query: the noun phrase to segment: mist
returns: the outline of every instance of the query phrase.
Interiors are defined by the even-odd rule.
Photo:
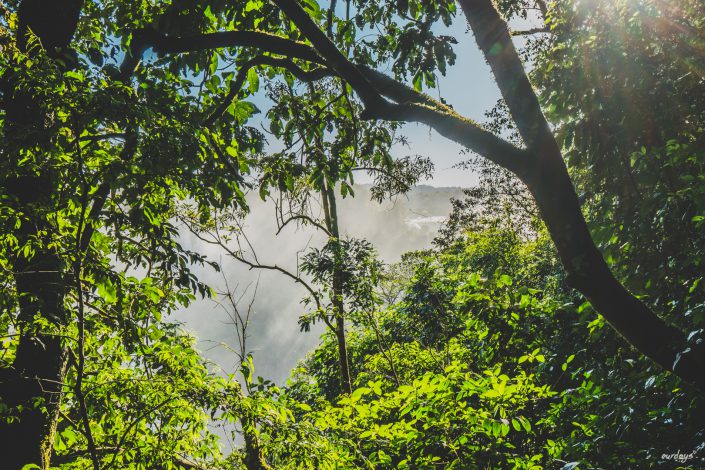
[[[221,263],[222,274],[210,268],[196,268],[196,274],[217,291],[225,290],[224,275],[231,290],[241,297],[240,309],[244,314],[251,303],[250,323],[247,332],[247,349],[254,356],[255,374],[280,385],[284,384],[294,366],[317,345],[324,330],[323,324],[317,323],[307,332],[299,332],[298,319],[306,307],[300,303],[307,293],[305,288],[279,272],[252,269],[227,256],[222,248],[205,243],[191,234],[184,234],[185,248],[207,255],[208,259]],[[355,197],[340,199],[338,207],[341,236],[367,239],[376,247],[379,257],[385,263],[396,263],[404,252],[428,248],[439,227],[451,209],[450,198],[462,196],[461,188],[438,188],[427,186],[416,186],[406,195],[381,203],[371,200],[369,186],[355,185]],[[277,265],[296,273],[297,259],[310,247],[321,247],[326,241],[325,235],[313,227],[303,227],[290,223],[277,235],[274,203],[262,201],[257,195],[250,195],[247,200],[251,210],[244,221],[244,230],[262,264]],[[239,360],[233,352],[238,346],[236,329],[227,313],[218,303],[221,298],[213,300],[196,300],[189,307],[175,313],[174,318],[198,338],[198,348],[214,368],[225,373],[234,373],[239,367]]]

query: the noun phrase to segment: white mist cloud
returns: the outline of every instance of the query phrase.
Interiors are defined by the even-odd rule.
[[[247,348],[253,352],[256,369],[255,373],[279,384],[284,383],[294,365],[317,345],[323,326],[315,324],[310,332],[300,332],[297,320],[305,308],[300,302],[308,291],[280,273],[271,271],[253,270],[235,260],[230,259],[221,249],[205,243],[190,235],[183,235],[186,248],[206,254],[210,260],[222,262],[223,274],[217,273],[210,269],[201,269],[198,273],[202,279],[217,290],[224,289],[223,275],[228,276],[228,284],[244,297],[239,308],[245,312],[256,289],[248,331]],[[461,189],[420,186],[414,188],[409,194],[381,204],[370,200],[369,187],[355,186],[356,197],[341,199],[337,205],[342,236],[368,239],[376,247],[381,259],[388,263],[396,262],[404,252],[428,248],[440,224],[450,212],[450,197],[461,197]],[[297,227],[290,223],[277,235],[274,206],[254,196],[248,199],[252,211],[245,220],[245,230],[261,263],[280,266],[295,272],[298,259],[307,247],[321,247],[325,242],[325,236],[311,227]],[[199,346],[205,357],[230,374],[239,368],[237,357],[228,349],[237,347],[236,330],[226,312],[213,301],[199,300],[174,316],[199,338]]]

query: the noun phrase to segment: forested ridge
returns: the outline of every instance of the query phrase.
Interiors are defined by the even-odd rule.
[[[705,3],[700,0],[343,0],[142,0],[15,0],[0,2],[0,338],[0,467],[10,469],[473,469],[478,468],[579,469],[705,468]],[[465,147],[468,184],[430,246],[385,265],[371,241],[349,237],[341,228],[341,199],[355,197],[356,178],[373,182],[368,193],[379,203],[401,197],[433,175],[436,155],[398,155],[407,142],[402,123],[418,123]],[[303,289],[298,327],[302,333],[323,325],[319,345],[294,369],[285,385],[258,376],[258,357],[246,339],[256,312],[224,271],[222,285],[208,285],[197,273],[220,272],[223,258],[255,271],[273,272]],[[202,298],[210,298],[228,313],[238,341],[229,346],[241,367],[227,375],[205,359],[174,313]],[[473,89],[471,69],[466,90],[444,89],[441,79],[466,52],[447,27],[465,25],[486,62],[502,98],[480,124],[457,111]],[[245,221],[253,196],[268,202],[278,233],[305,228],[321,235],[323,243],[302,247],[292,269],[271,263],[253,248]],[[223,255],[216,260],[183,241],[186,234]],[[271,286],[257,285],[253,295],[276,295]]]

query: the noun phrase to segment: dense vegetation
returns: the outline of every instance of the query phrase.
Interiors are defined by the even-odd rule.
[[[3,348],[0,358],[0,452],[3,468],[267,469],[292,468],[648,468],[705,466],[705,253],[705,75],[705,4],[700,0],[500,0],[335,2],[185,0],[157,1],[22,0],[0,4],[0,267],[0,324]],[[211,369],[171,313],[215,292],[194,274],[193,266],[220,267],[180,241],[187,230],[250,268],[275,270],[306,288],[300,329],[322,321],[327,333],[282,387],[258,376],[245,342],[248,319],[234,292],[222,293],[238,322],[240,374],[224,378]],[[368,241],[348,238],[339,232],[337,200],[354,196],[355,175],[364,171],[374,178],[373,197],[380,201],[403,193],[432,172],[433,156],[393,159],[400,121],[422,122],[476,154],[465,163],[484,177],[454,207],[433,246],[385,267]],[[438,34],[439,25],[467,21],[503,95],[481,127],[452,108],[463,96],[427,96],[461,53],[454,37]],[[261,263],[249,247],[240,221],[248,209],[247,192],[275,202],[279,229],[289,224],[312,227],[325,234],[326,242],[305,252],[295,273]],[[214,423],[232,433],[238,448],[224,453]],[[537,27],[510,32],[506,22],[524,18]],[[272,108],[259,111],[252,100],[265,94]],[[518,53],[511,37],[523,37]]]

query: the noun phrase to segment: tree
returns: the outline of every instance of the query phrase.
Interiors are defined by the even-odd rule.
[[[433,166],[427,158],[417,156],[394,159],[390,154],[391,145],[402,138],[395,136],[395,125],[374,125],[356,120],[360,110],[345,87],[340,91],[338,82],[319,82],[315,89],[310,85],[298,91],[293,85],[294,75],[288,75],[285,83],[270,86],[269,96],[276,104],[269,112],[273,134],[285,144],[283,150],[254,159],[252,165],[259,174],[256,185],[260,197],[274,203],[278,235],[286,229],[304,226],[313,227],[328,239],[323,247],[310,249],[292,270],[260,261],[240,221],[245,215],[241,213],[227,214],[214,218],[211,224],[202,224],[194,211],[185,213],[182,219],[194,234],[202,241],[220,246],[230,256],[251,268],[276,270],[307,288],[309,296],[302,302],[314,308],[301,316],[299,321],[302,331],[309,331],[313,323],[321,320],[334,335],[338,346],[339,387],[331,387],[329,394],[351,393],[353,379],[347,355],[346,338],[346,322],[367,322],[377,303],[374,289],[379,280],[380,263],[376,259],[373,247],[364,240],[350,239],[341,235],[338,208],[338,193],[343,197],[354,197],[353,185],[355,173],[365,172],[375,179],[370,193],[379,201],[405,193],[424,176],[429,176]]]
[[[157,15],[173,29],[201,27],[211,19],[185,25],[171,21],[181,7],[162,6],[149,12],[122,3],[42,2],[29,1],[4,11],[4,28],[14,33],[3,43],[2,70],[2,225],[9,228],[2,238],[3,282],[10,287],[3,299],[3,325],[12,340],[6,346],[0,389],[3,404],[0,443],[6,466],[17,469],[28,463],[49,467],[63,393],[69,390],[82,410],[81,431],[91,437],[88,413],[93,409],[82,393],[86,375],[86,351],[101,325],[109,325],[132,348],[151,340],[145,329],[135,328],[137,322],[156,323],[171,302],[184,305],[191,299],[182,289],[208,294],[209,290],[190,273],[189,266],[204,259],[182,248],[176,241],[176,231],[169,219],[177,201],[189,197],[205,208],[243,203],[232,160],[212,158],[218,150],[208,139],[208,129],[217,129],[218,140],[246,151],[258,145],[258,135],[244,127],[220,126],[223,120],[205,127],[202,105],[211,106],[213,93],[204,85],[198,100],[183,91],[194,85],[178,70],[201,70],[204,56],[187,63],[173,63],[174,71],[158,64],[134,71],[129,54],[121,71],[115,56],[124,37],[112,25],[154,20]],[[158,310],[132,296],[135,270],[155,287],[152,296],[165,297]],[[95,467],[99,456],[91,438],[87,439]],[[238,110],[238,119],[245,119],[252,109]],[[89,302],[86,296],[97,296],[102,302]],[[135,424],[151,417],[147,412]]]
[[[379,332],[361,324],[351,329],[349,347],[357,373],[353,396],[321,404],[330,354],[336,349],[332,342],[322,342],[296,372],[285,393],[314,408],[297,419],[301,422],[317,420],[324,438],[343,455],[337,464],[354,468],[369,460],[378,468],[418,467],[451,466],[542,468],[570,466],[577,468],[623,468],[646,462],[667,465],[670,448],[701,449],[703,444],[702,399],[678,388],[678,379],[664,371],[656,374],[646,358],[620,344],[615,332],[596,318],[587,303],[565,284],[565,277],[545,230],[526,238],[509,224],[477,230],[445,249],[418,255],[413,276],[400,284],[404,293],[399,301],[381,311]],[[375,349],[378,333],[384,337],[394,361],[398,381],[393,380],[386,357]],[[500,391],[501,380],[495,382],[498,368],[506,379],[499,403],[482,402]],[[687,464],[696,467],[704,458],[697,449]],[[485,416],[488,405],[496,413]]]
[[[330,65],[357,92],[366,108],[364,118],[422,122],[512,172],[525,184],[532,195],[553,240],[569,277],[569,283],[587,297],[593,305],[621,335],[639,350],[662,366],[702,389],[705,384],[701,372],[705,359],[702,340],[691,348],[684,332],[666,323],[617,281],[592,240],[558,144],[546,120],[514,46],[507,26],[490,0],[459,2],[478,44],[491,68],[500,91],[526,147],[517,148],[459,115],[450,107],[379,73],[365,64],[356,64],[347,59],[321,31],[296,1],[278,0],[277,4],[297,26]],[[454,3],[439,3],[427,10],[438,15],[454,10]]]

